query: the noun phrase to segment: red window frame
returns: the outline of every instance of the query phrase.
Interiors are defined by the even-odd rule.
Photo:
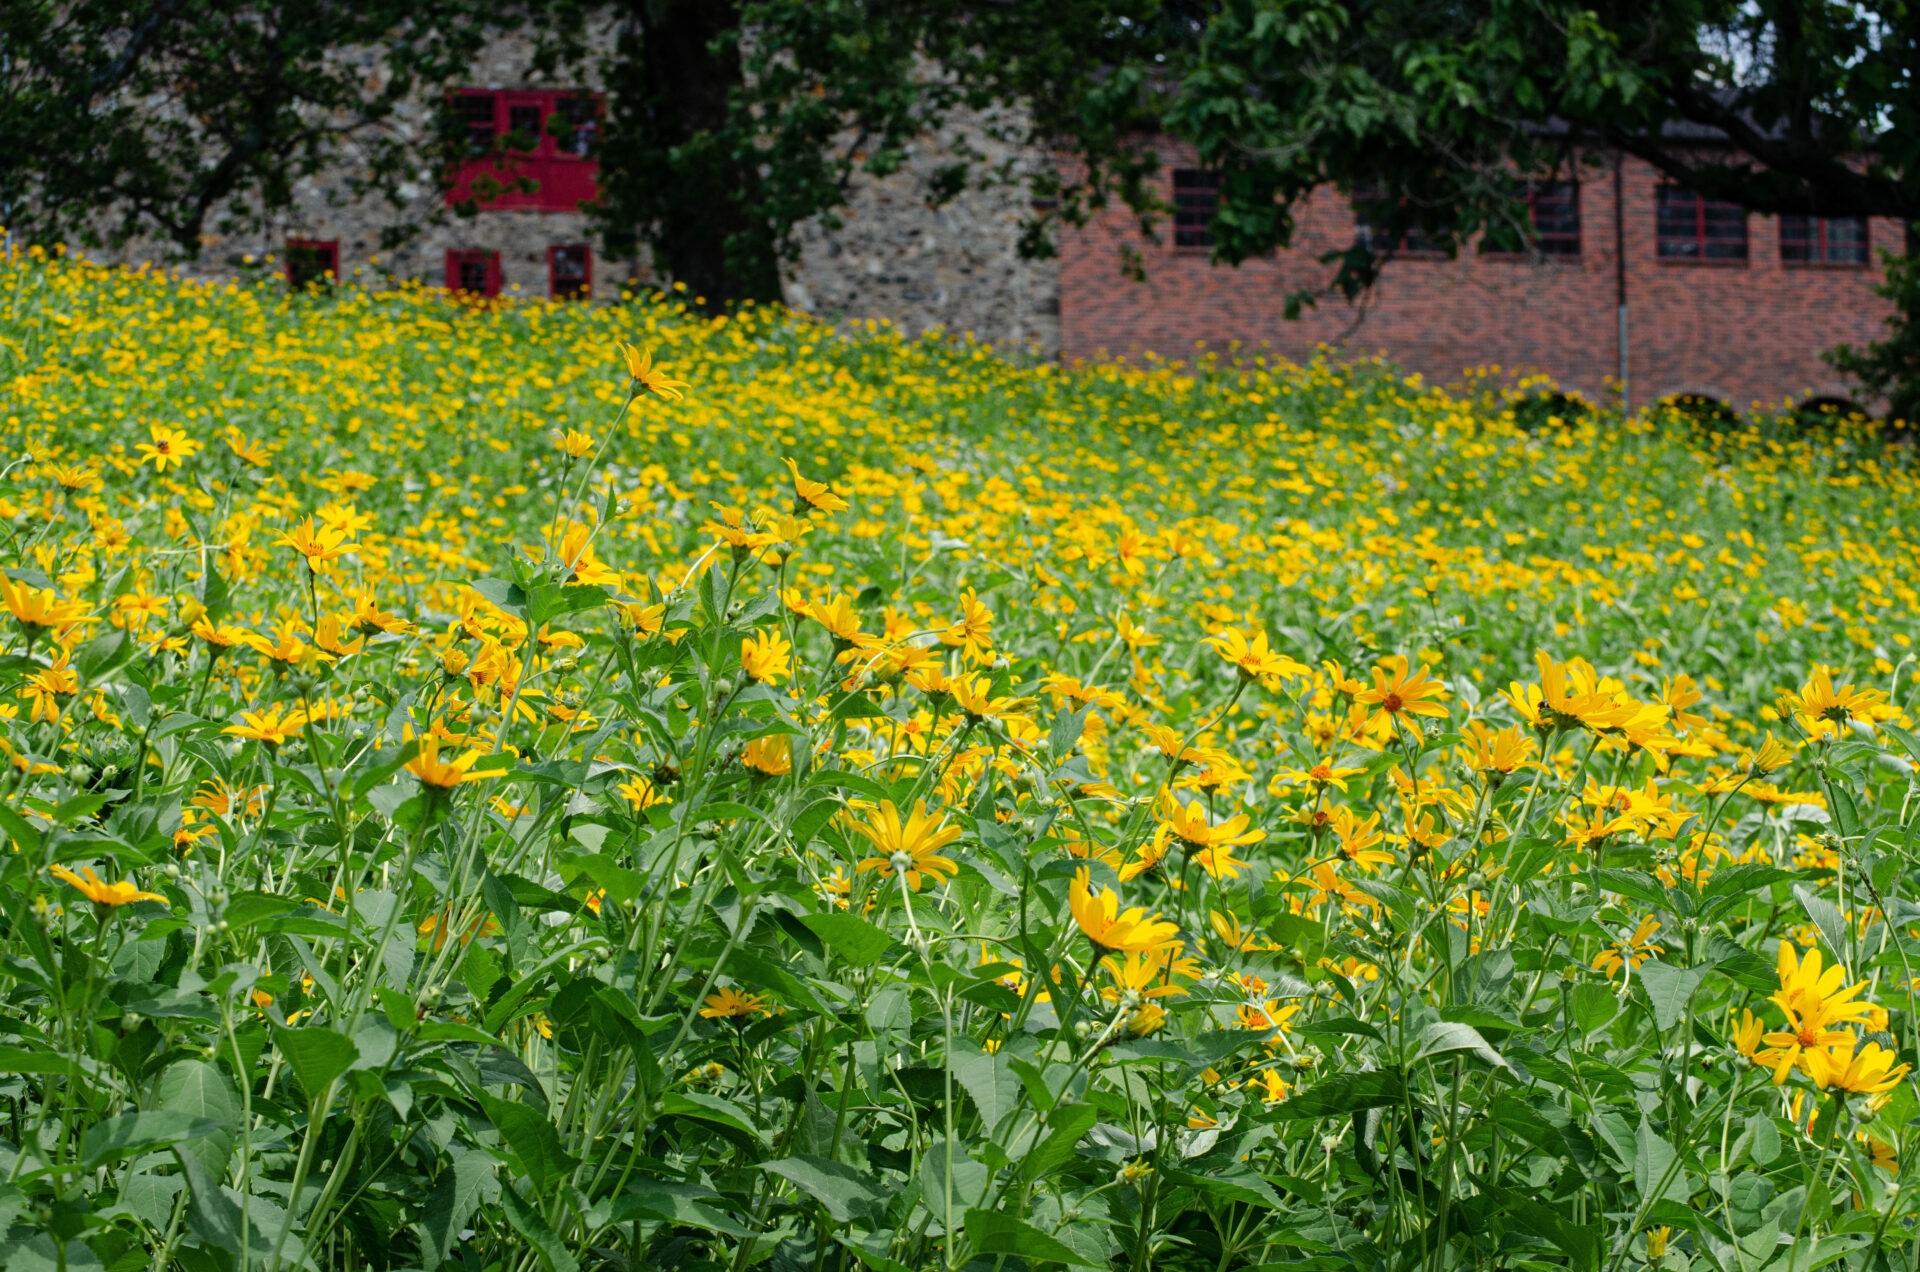
[[[589,299],[592,294],[593,272],[593,257],[590,244],[555,244],[548,247],[549,295],[550,299]],[[562,292],[559,271],[560,255],[569,252],[578,252],[580,256],[582,275],[576,288]]]
[[[545,211],[573,211],[597,196],[598,142],[604,119],[604,98],[599,94],[579,89],[468,89],[455,90],[451,96],[454,110],[466,120],[469,142],[445,194],[449,206],[468,202],[489,210],[532,208]],[[554,122],[563,118],[569,123],[569,145],[561,145]],[[533,143],[529,148],[504,144],[511,136]]]
[[[299,288],[310,282],[323,280],[327,283],[337,282],[340,276],[339,243],[337,239],[318,239],[291,237],[286,241],[284,259],[284,275],[289,288]],[[296,278],[296,255],[303,253],[314,253],[325,264],[318,272],[306,277]]]
[[[1657,190],[1656,222],[1657,254],[1660,259],[1690,263],[1746,264],[1750,258],[1747,210],[1735,203],[1706,199],[1694,191],[1672,183],[1662,183]],[[1738,235],[1724,232],[1737,223]]]
[[[498,297],[502,289],[501,259],[498,251],[478,249],[449,249],[445,255],[445,282],[448,290],[488,298]],[[464,285],[462,275],[464,268],[478,264],[481,269],[481,286],[477,288]]]
[[[1779,220],[1781,262],[1788,265],[1820,265],[1847,268],[1864,268],[1871,260],[1870,222],[1865,217],[1840,217],[1832,218],[1782,214]],[[1857,230],[1857,237],[1849,236],[1836,240],[1832,231],[1837,223]]]

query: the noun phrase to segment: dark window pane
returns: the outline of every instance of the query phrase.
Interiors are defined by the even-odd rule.
[[[1538,247],[1544,254],[1579,255],[1581,247],[1581,231],[1579,211],[1578,185],[1566,182],[1544,182],[1533,185],[1530,191],[1532,226]]]
[[[1816,263],[1819,259],[1819,228],[1816,218],[1794,215],[1783,215],[1779,222],[1780,229],[1781,259],[1788,263]]]
[[[555,112],[549,121],[549,131],[554,136],[557,153],[583,158],[591,153],[598,138],[599,124],[598,104],[594,98],[582,96],[569,97],[564,96],[555,99]]]
[[[509,144],[519,150],[530,151],[538,147],[542,109],[536,104],[513,104],[508,107],[508,129],[511,139]]]
[[[1174,211],[1174,242],[1176,247],[1210,247],[1213,243],[1210,228],[1218,209],[1220,181],[1220,174],[1216,171],[1192,169],[1176,169],[1173,174]]]
[[[484,154],[491,150],[496,133],[495,116],[495,99],[492,94],[462,93],[455,98],[456,106],[465,126],[468,148],[471,154]]]
[[[326,242],[290,242],[287,248],[287,276],[290,286],[297,291],[312,285],[328,285],[336,280],[338,268],[338,243]]]
[[[585,296],[589,291],[589,261],[588,248],[584,246],[553,247],[550,254],[551,268],[551,293],[554,298],[575,298]]]
[[[487,268],[484,259],[467,258],[458,263],[458,281],[460,290],[477,294],[484,294],[487,290]]]
[[[1861,217],[1827,218],[1824,222],[1824,261],[1829,264],[1864,265],[1869,261],[1869,244],[1867,221]]]
[[[1703,204],[1702,226],[1705,243],[1705,254],[1708,259],[1743,260],[1747,259],[1746,211],[1738,205],[1709,201]]]

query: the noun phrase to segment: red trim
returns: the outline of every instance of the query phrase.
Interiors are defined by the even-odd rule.
[[[329,281],[336,281],[340,278],[339,243],[337,239],[324,240],[301,238],[289,238],[286,243],[284,275],[290,287],[295,285],[295,253],[315,253],[323,260],[323,273]]]
[[[592,293],[593,259],[590,246],[583,244],[558,244],[548,247],[549,296],[554,299],[587,299]],[[562,280],[562,253],[576,253],[581,276],[577,280],[570,277]]]
[[[445,284],[448,290],[488,298],[499,297],[502,287],[500,255],[498,251],[475,249],[449,249],[445,255]],[[463,272],[471,274],[473,266],[479,266],[479,279],[463,278]]]
[[[462,89],[451,95],[455,107],[469,122],[470,154],[458,163],[445,197],[449,206],[470,202],[486,210],[527,209],[571,212],[598,196],[598,160],[593,151],[604,114],[603,97],[579,90],[498,90]],[[585,99],[593,104],[584,145],[559,146],[555,134],[555,117],[577,110],[567,104]],[[533,143],[530,149],[508,147],[505,140],[513,134]],[[484,123],[487,112],[469,104],[482,99],[491,105],[491,128]]]

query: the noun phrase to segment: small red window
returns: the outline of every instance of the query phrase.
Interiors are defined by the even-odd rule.
[[[289,287],[294,290],[302,290],[310,286],[327,286],[339,278],[339,245],[337,240],[323,240],[294,238],[287,241],[285,271]]]
[[[501,290],[500,254],[496,251],[478,250],[449,250],[446,254],[446,285],[449,290],[487,298],[497,297]]]
[[[592,284],[592,260],[590,248],[586,245],[554,245],[548,249],[550,294],[553,299],[583,299],[590,296]]]

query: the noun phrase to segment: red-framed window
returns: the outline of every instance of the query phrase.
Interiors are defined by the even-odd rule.
[[[469,203],[475,209],[527,209],[570,212],[597,196],[597,147],[603,123],[603,102],[598,95],[577,90],[465,89],[453,93],[450,103],[466,135],[466,156],[459,164],[445,196],[450,207]]]
[[[1180,248],[1210,248],[1213,243],[1211,227],[1219,206],[1221,174],[1214,170],[1183,168],[1172,172],[1174,246]]]
[[[290,288],[297,291],[312,285],[329,285],[339,279],[339,241],[302,238],[288,238],[285,251],[285,276]]]
[[[1445,254],[1418,225],[1396,231],[1389,225],[1392,219],[1385,195],[1376,189],[1362,188],[1352,195],[1357,240],[1378,255],[1436,256]],[[1402,200],[1396,207],[1404,208],[1406,203]]]
[[[1863,217],[1820,217],[1784,215],[1779,218],[1781,260],[1785,263],[1854,266],[1866,266],[1870,261],[1868,221]]]
[[[1738,204],[1704,198],[1696,192],[1677,185],[1661,184],[1657,193],[1657,254],[1662,260],[1744,262],[1748,261],[1747,212]]]
[[[502,279],[499,251],[465,249],[447,251],[445,261],[446,288],[453,291],[488,298],[496,297],[501,293]]]
[[[1526,230],[1504,218],[1497,219],[1489,225],[1480,243],[1480,252],[1498,255],[1520,255],[1529,251],[1556,256],[1579,256],[1582,248],[1579,184],[1569,181],[1529,180],[1518,184],[1515,197],[1527,207],[1528,221]]]
[[[1567,181],[1528,182],[1526,194],[1535,244],[1539,251],[1547,255],[1579,256],[1582,246],[1579,183]]]
[[[590,246],[582,244],[551,245],[548,250],[549,282],[549,295],[555,299],[585,299],[592,294],[592,256]]]

